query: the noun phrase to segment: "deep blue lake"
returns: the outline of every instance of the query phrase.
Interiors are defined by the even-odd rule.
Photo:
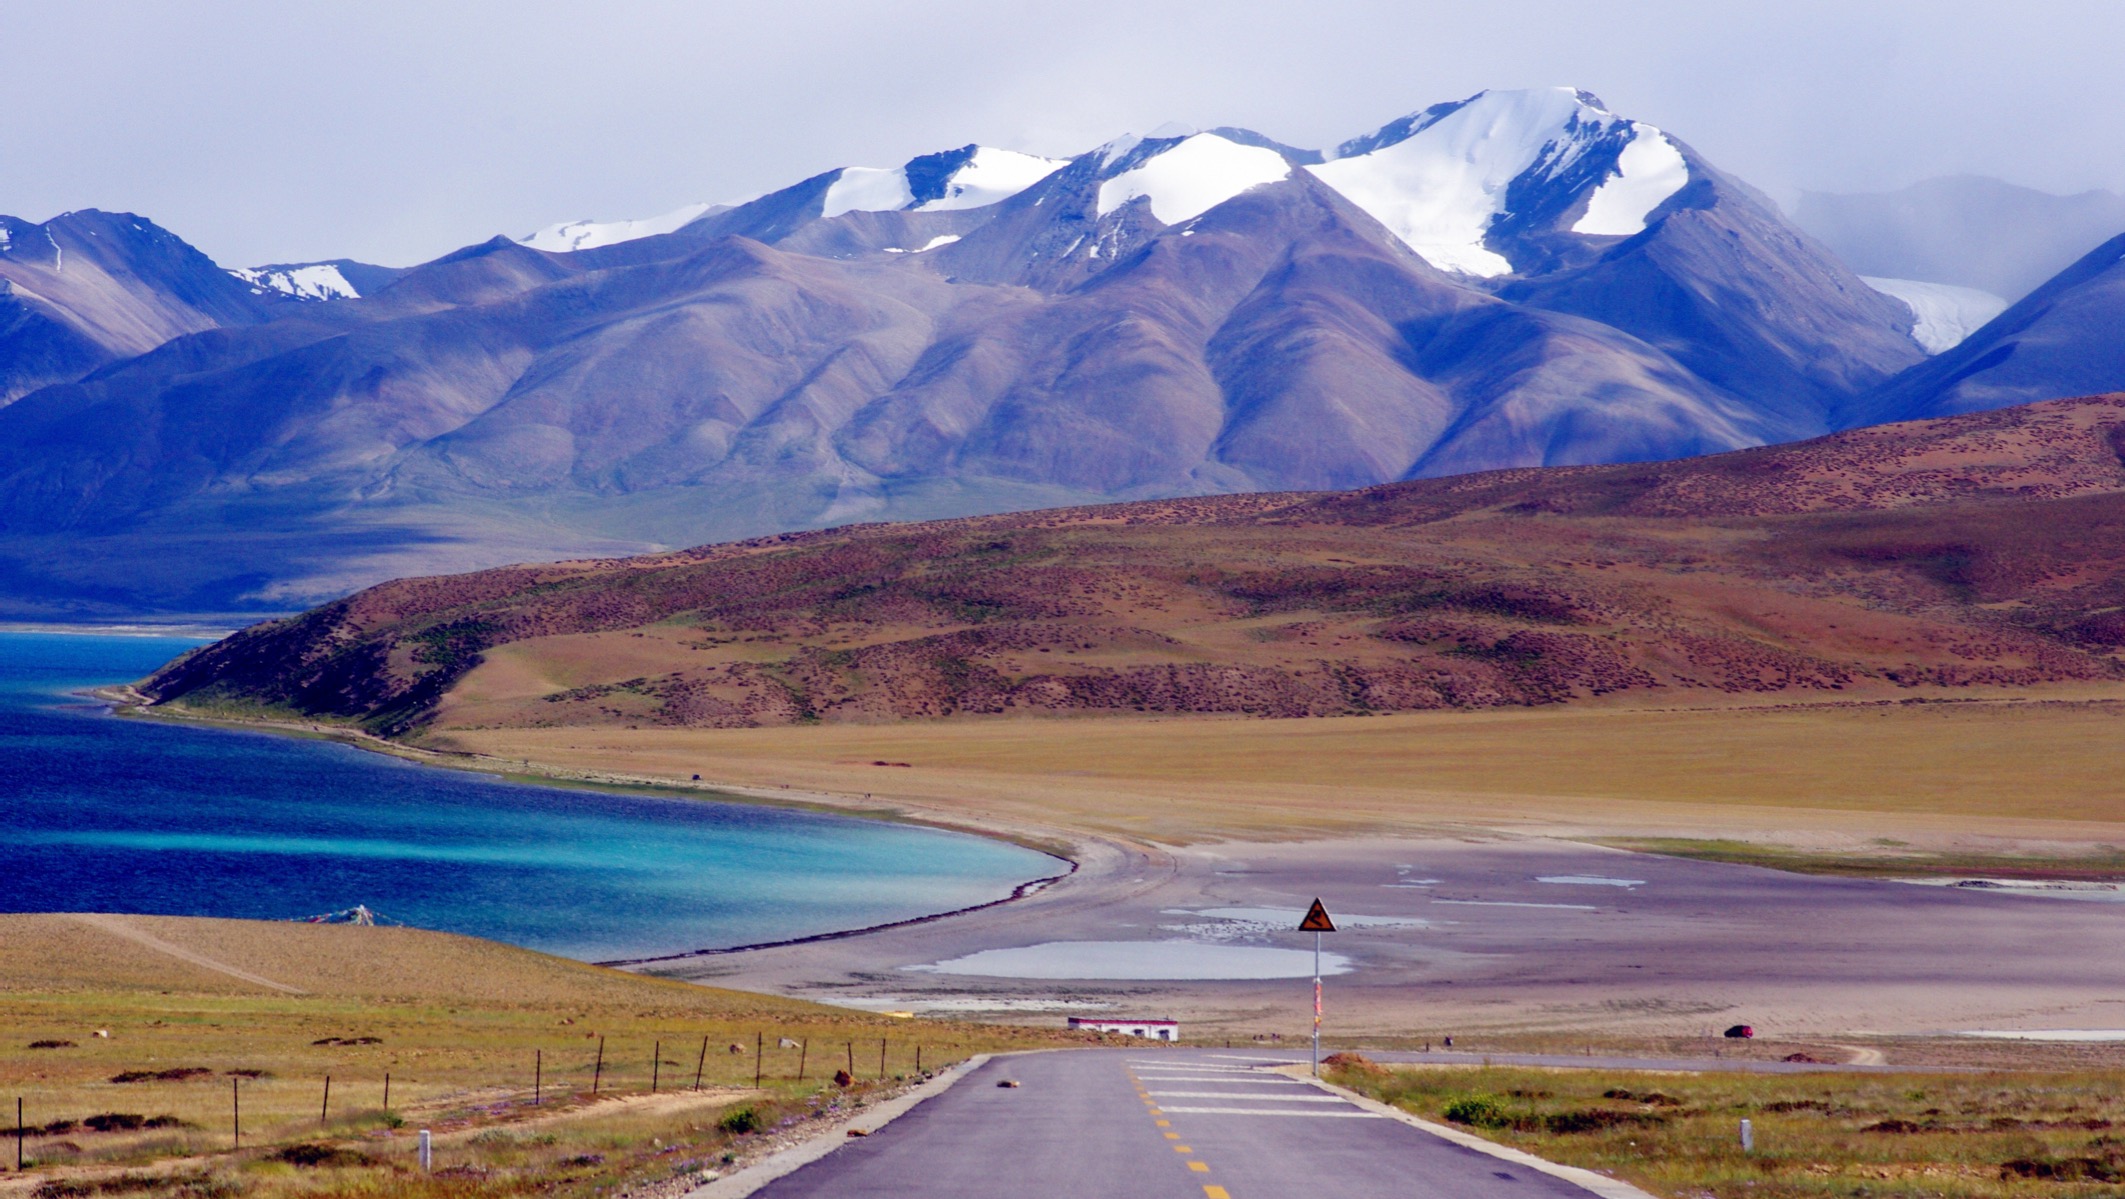
[[[140,678],[198,641],[176,637],[0,631],[0,911],[93,911],[296,919],[362,904],[405,924],[480,936],[587,960],[634,957],[803,936],[950,910],[1004,897],[1016,884],[1057,872],[1055,860],[1011,845],[931,829],[755,806],[531,786],[411,764],[335,743],[115,718],[73,691]]]

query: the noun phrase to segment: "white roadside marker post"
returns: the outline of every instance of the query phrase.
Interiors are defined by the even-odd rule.
[[[432,1163],[432,1151],[431,1132],[427,1129],[420,1129],[418,1136],[418,1155],[419,1167],[423,1173],[430,1171]]]
[[[1747,1118],[1741,1118],[1739,1128],[1739,1135],[1741,1147],[1745,1153],[1753,1152],[1754,1144],[1753,1129],[1751,1120]]]
[[[1313,991],[1312,1070],[1314,1077],[1319,1077],[1320,1053],[1320,1038],[1323,1012],[1321,966],[1321,933],[1336,930],[1320,899],[1316,898],[1299,925],[1299,931],[1311,931],[1315,933]]]

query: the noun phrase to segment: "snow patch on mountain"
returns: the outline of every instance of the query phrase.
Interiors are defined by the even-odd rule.
[[[976,147],[967,163],[949,176],[943,196],[917,205],[916,211],[942,211],[978,208],[1003,201],[1027,189],[1062,167],[1066,162],[990,147]]]
[[[1511,273],[1514,264],[1486,244],[1487,233],[1505,211],[1510,188],[1524,178],[1539,182],[1561,179],[1589,149],[1625,133],[1639,150],[1608,173],[1574,232],[1592,233],[1642,229],[1645,216],[1688,180],[1679,152],[1657,130],[1616,117],[1573,88],[1550,88],[1521,91],[1484,92],[1459,105],[1444,105],[1402,119],[1371,136],[1348,143],[1340,155],[1308,170],[1375,218],[1435,267],[1467,275],[1490,278]]]
[[[1588,235],[1630,236],[1642,232],[1652,211],[1689,183],[1689,169],[1681,153],[1657,128],[1640,123],[1632,123],[1632,139],[1622,150],[1615,169],[1590,197],[1584,214],[1572,227],[1571,232]]]
[[[831,218],[855,211],[951,211],[986,207],[1018,194],[1064,166],[1065,162],[996,148],[970,145],[961,149],[920,157],[898,168],[844,168],[823,197],[822,218]]]
[[[888,247],[882,252],[896,254],[919,254],[958,242],[962,239],[960,235],[952,234],[945,234],[934,237],[923,246],[911,249],[902,247]]]
[[[904,169],[851,167],[842,170],[825,194],[822,217],[830,219],[854,211],[894,211],[910,207],[915,201]]]
[[[251,285],[254,294],[263,294],[269,290],[304,300],[326,300],[359,298],[359,291],[344,278],[336,264],[313,264],[309,265],[229,269],[229,274]]]
[[[583,220],[555,224],[519,239],[519,243],[534,249],[552,252],[570,252],[611,245],[672,232],[723,206],[692,204],[651,218],[610,222]]]
[[[1214,134],[1196,134],[1100,184],[1096,212],[1103,216],[1140,197],[1147,198],[1153,215],[1167,226],[1185,222],[1256,186],[1289,178],[1291,168],[1282,155],[1270,149],[1243,145]]]
[[[1967,287],[1902,279],[1861,276],[1867,285],[1902,302],[1913,314],[1915,322],[1912,337],[1928,354],[1939,354],[1958,344],[2006,309],[2008,301],[1989,292]]]

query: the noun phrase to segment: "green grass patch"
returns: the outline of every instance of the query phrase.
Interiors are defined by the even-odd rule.
[[[2125,1179],[2125,1073],[1705,1075],[1489,1068],[1384,1067],[1356,1058],[1330,1069],[1331,1080],[1431,1120],[1453,1124],[1554,1161],[1599,1171],[1676,1199],[1893,1199],[1948,1196],[2115,1196]],[[1756,1149],[1744,1152],[1738,1131],[1743,1118],[1752,1123]]]

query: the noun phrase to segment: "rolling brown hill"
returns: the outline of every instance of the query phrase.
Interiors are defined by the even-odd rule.
[[[141,686],[154,702],[355,722],[391,736],[454,728],[619,725],[715,727],[986,715],[1172,712],[1291,716],[1556,703],[1629,692],[1693,703],[1733,694],[1853,695],[2125,681],[2125,393],[1853,431],[1804,443],[1659,464],[1505,471],[1331,493],[1218,496],[803,533],[646,557],[511,568],[386,583],[290,619],[253,627],[173,663]]]

